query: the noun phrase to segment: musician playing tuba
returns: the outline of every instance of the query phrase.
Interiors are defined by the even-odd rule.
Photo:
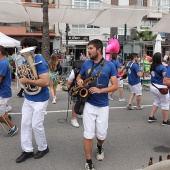
[[[27,61],[27,55],[31,55],[28,57],[31,61],[30,56],[32,56],[33,60],[33,64],[32,62],[25,61],[27,65],[29,62],[29,66],[30,70],[33,66],[35,66],[35,70],[33,72],[35,71],[34,75],[36,78],[29,78],[29,76],[21,75],[20,82],[21,84],[30,86],[31,87],[41,87],[35,95],[35,93],[31,94],[29,91],[28,93],[24,92],[25,98],[22,108],[21,132],[21,146],[23,151],[21,155],[16,159],[16,163],[20,163],[24,161],[29,158],[34,157],[34,159],[38,159],[43,157],[43,156],[49,152],[49,148],[48,148],[43,123],[44,125],[44,117],[46,113],[46,109],[48,104],[48,101],[50,97],[48,87],[50,81],[49,77],[47,64],[43,57],[39,54],[38,55],[39,49],[39,44],[37,40],[33,37],[27,37],[29,38],[25,38],[21,41],[21,45],[23,48],[23,50],[21,50],[21,54],[24,58],[25,55]],[[33,151],[32,138],[32,130],[34,133],[36,143],[38,146],[38,151],[35,155]],[[31,48],[36,46],[35,51]],[[23,71],[26,72],[27,70]],[[36,76],[37,73],[37,77]]]

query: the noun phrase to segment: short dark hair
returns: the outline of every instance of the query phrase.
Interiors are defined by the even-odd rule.
[[[1,44],[0,46],[0,50],[2,54],[2,55],[7,57],[7,52],[6,54],[5,49]]]
[[[138,57],[138,54],[136,53],[131,53],[130,55],[131,61],[136,57]]]
[[[118,54],[116,53],[112,53],[110,54],[112,59],[113,60],[117,60],[117,58]]]
[[[37,47],[34,52],[37,54],[39,52],[40,48],[39,42],[33,37],[25,37],[21,42],[21,46],[24,47],[29,47],[36,46]]]
[[[103,54],[103,45],[102,41],[98,39],[93,39],[95,40],[91,40],[88,44],[89,45],[94,45],[92,46],[96,47],[97,51],[100,47],[101,49],[101,54]]]

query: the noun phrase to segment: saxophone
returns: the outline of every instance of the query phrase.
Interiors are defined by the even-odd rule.
[[[21,55],[21,57],[17,58],[15,62],[17,75],[20,79],[23,76],[27,77],[29,79],[34,80],[38,79],[38,77],[35,65],[43,62],[41,61],[38,63],[34,63],[33,56],[34,53],[32,52],[34,51],[36,47],[30,47],[26,48],[20,51]],[[41,91],[42,87],[34,86],[27,84],[25,84],[24,89],[25,92],[30,95],[35,95],[39,93]],[[24,57],[26,61],[27,59],[28,65],[27,64],[23,64],[19,66],[18,65],[18,61],[23,57]]]
[[[97,74],[88,78],[83,81],[83,83],[84,87],[81,87],[77,85],[70,88],[68,92],[71,96],[74,96],[78,94],[81,95],[79,96],[83,98],[87,97],[88,93],[89,93],[87,89],[88,85],[93,83],[98,77],[100,75],[98,72]]]

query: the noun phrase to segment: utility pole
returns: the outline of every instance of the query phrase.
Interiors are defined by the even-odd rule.
[[[66,52],[68,52],[68,33],[70,30],[69,25],[70,24],[66,23],[66,31],[65,29],[66,35]]]

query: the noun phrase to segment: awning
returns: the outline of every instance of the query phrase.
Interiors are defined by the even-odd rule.
[[[72,8],[59,8],[61,9],[55,8],[49,8],[49,22],[55,23],[59,22],[60,23],[77,24],[88,24],[92,22],[102,11],[98,10],[80,9]],[[27,11],[31,21],[38,22],[42,22],[43,20],[43,15],[42,8],[29,7],[25,7]]]
[[[25,10],[25,9],[20,0],[9,0],[11,1],[0,0],[0,22],[9,23],[14,23],[29,22],[30,20],[28,15],[26,11]]]
[[[88,9],[68,8],[49,8],[49,22],[57,23],[80,24],[89,24],[102,27],[123,27],[126,23],[128,28],[130,28],[135,27],[139,25],[143,17],[149,13],[151,11],[146,7],[141,7],[131,6],[123,7],[113,6],[109,7],[105,7],[101,9],[97,10],[92,9]],[[30,7],[25,7],[27,11],[31,21],[37,22],[41,22],[43,21],[43,17],[42,8]]]
[[[130,6],[124,7],[126,6],[120,7],[122,6],[113,6],[112,4],[112,7],[105,10],[101,15],[95,18],[95,19],[92,23],[92,25],[103,27],[124,27],[125,24],[127,24],[127,27],[130,28],[135,27],[139,25],[143,17],[149,13],[150,11],[149,12],[148,8],[142,7]]]
[[[155,32],[161,32],[170,33],[170,21],[169,23],[170,19],[170,15],[168,15],[164,14],[163,16],[157,24],[156,24],[151,28],[148,30]]]

